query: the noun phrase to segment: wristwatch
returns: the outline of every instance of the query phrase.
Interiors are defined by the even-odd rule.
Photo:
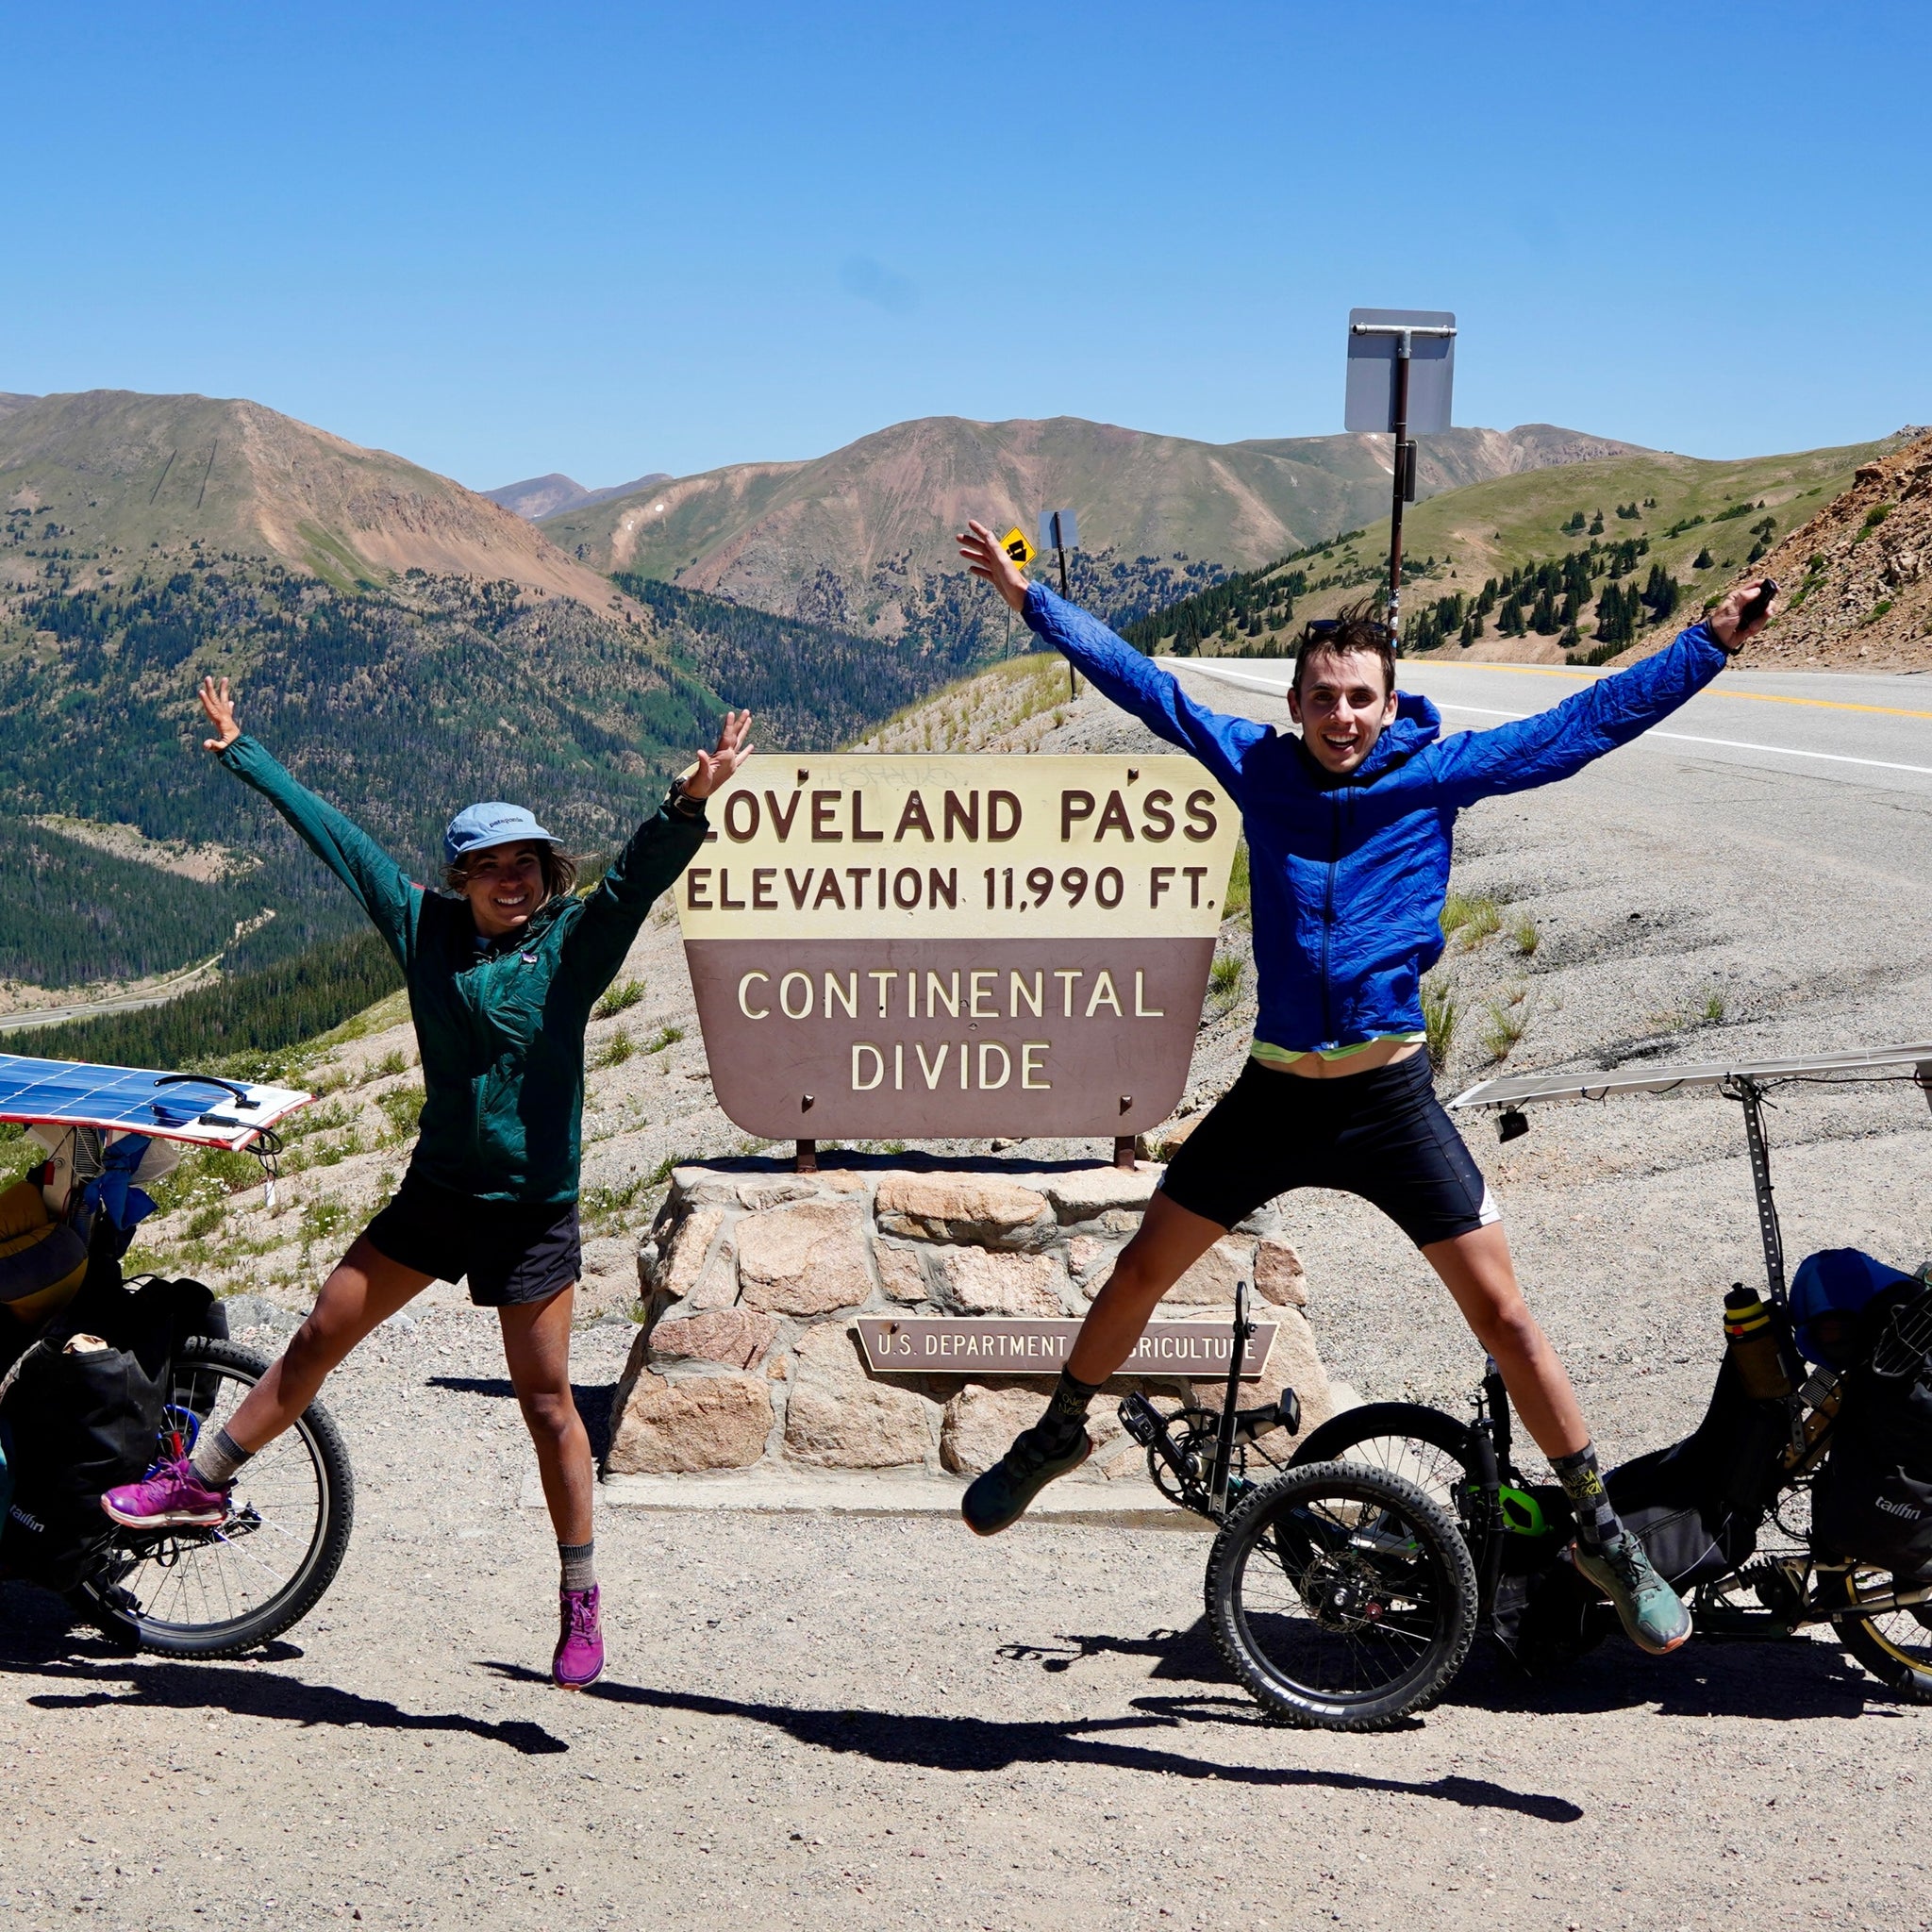
[[[675,815],[693,823],[704,821],[706,815],[706,804],[703,798],[692,795],[689,791],[686,779],[680,776],[673,780],[667,792],[666,808]]]

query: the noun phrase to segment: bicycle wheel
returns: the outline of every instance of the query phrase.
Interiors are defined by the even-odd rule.
[[[171,1657],[210,1658],[238,1656],[269,1641],[300,1621],[326,1591],[341,1562],[353,1521],[353,1479],[341,1433],[324,1407],[315,1402],[291,1429],[248,1461],[237,1481],[229,1519],[216,1529],[117,1530],[95,1588],[106,1612],[130,1625],[142,1648]],[[204,1430],[222,1428],[270,1365],[266,1357],[230,1342],[199,1339],[183,1345],[174,1363],[157,1457],[188,1452]]]
[[[1218,1647],[1241,1682],[1270,1714],[1299,1726],[1355,1731],[1384,1729],[1441,1695],[1468,1655],[1477,1618],[1477,1582],[1468,1551],[1451,1515],[1414,1484],[1360,1464],[1327,1462],[1296,1466],[1249,1496],[1221,1530],[1209,1556],[1207,1583],[1208,1608]]]
[[[1470,1460],[1470,1428],[1443,1411],[1420,1404],[1389,1402],[1363,1405],[1330,1418],[1297,1446],[1291,1467],[1315,1462],[1346,1461],[1379,1469],[1415,1485],[1458,1522],[1467,1509],[1467,1484],[1478,1474]]]
[[[1896,1585],[1888,1574],[1869,1569],[1838,1573],[1821,1580],[1824,1603],[1848,1606],[1833,1614],[1834,1627],[1846,1651],[1903,1703],[1932,1704],[1932,1604],[1859,1615],[1854,1607],[1862,1598],[1891,1595]]]

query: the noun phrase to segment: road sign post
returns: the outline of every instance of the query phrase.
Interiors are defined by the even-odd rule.
[[[1021,528],[1015,525],[1000,541],[1002,549],[1024,573],[1037,554]],[[1010,632],[1011,611],[1009,607],[1006,613],[1005,637],[1002,657],[1010,656]]]
[[[1392,435],[1391,520],[1387,620],[1399,643],[1403,515],[1405,504],[1415,501],[1416,435],[1439,433],[1450,426],[1456,326],[1453,312],[1357,308],[1351,311],[1344,428],[1352,432]]]
[[[1060,591],[1063,598],[1070,598],[1070,583],[1067,552],[1077,546],[1077,528],[1075,513],[1070,509],[1042,511],[1040,525],[1041,549],[1054,549],[1058,559]],[[1077,694],[1076,675],[1069,663],[1070,697]]]

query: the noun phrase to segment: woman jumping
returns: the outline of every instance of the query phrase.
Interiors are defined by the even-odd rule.
[[[145,1481],[108,1491],[102,1505],[113,1521],[134,1528],[222,1524],[239,1469],[302,1415],[328,1374],[370,1332],[436,1280],[468,1279],[473,1303],[497,1308],[509,1376],[533,1441],[561,1560],[561,1626],[552,1672],[559,1688],[581,1689],[601,1674],[605,1652],[593,1561],[591,1451],[571,1392],[568,1348],[580,1256],[578,1204],[585,1027],[593,1005],[617,973],[652,903],[688,865],[708,832],[704,800],[749,758],[749,712],[726,713],[716,745],[641,826],[591,892],[575,895],[575,865],[524,807],[477,803],[456,815],[444,834],[444,891],[419,887],[356,825],[298,782],[237,724],[226,679],[204,678],[198,696],[217,736],[204,741],[228,770],[267,797],[354,895],[403,967],[426,1092],[418,1141],[400,1190],[347,1251],[283,1355],[242,1403],[230,1423]]]

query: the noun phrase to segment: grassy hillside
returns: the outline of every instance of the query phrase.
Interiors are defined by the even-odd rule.
[[[1389,497],[1387,440],[1347,436],[1216,445],[1068,418],[988,424],[937,417],[894,425],[809,463],[743,465],[680,479],[548,518],[541,527],[578,560],[603,570],[667,579],[774,611],[888,638],[908,633],[946,646],[958,641],[965,601],[952,538],[969,516],[1035,531],[1041,508],[1074,507],[1086,557],[1134,580],[1176,563],[1208,566],[1205,576],[1257,564],[1374,516]],[[1418,474],[1427,492],[1535,464],[1629,447],[1540,425],[1509,432],[1457,429],[1424,442]],[[1152,602],[1158,587],[1135,584],[1124,601]]]
[[[1471,648],[1476,656],[1559,657],[1625,642],[1613,620],[1601,640],[1598,604],[1609,585],[1642,595],[1656,574],[1678,586],[1668,618],[1694,611],[1724,590],[1747,563],[1839,495],[1858,467],[1892,445],[1888,441],[1723,462],[1654,453],[1524,473],[1476,483],[1412,506],[1405,520],[1405,644],[1431,648],[1452,631],[1445,647],[1461,651],[1460,633],[1491,586]],[[1275,655],[1290,649],[1304,622],[1376,591],[1386,578],[1387,516],[1348,540],[1276,562],[1226,588],[1171,607],[1134,629],[1134,641],[1155,651],[1195,646],[1208,654]],[[1501,630],[1513,578],[1524,590],[1525,628],[1512,638]],[[1572,583],[1589,582],[1569,618],[1562,617],[1566,568]],[[1541,630],[1528,620],[1543,586],[1553,592]],[[1647,609],[1632,619],[1638,628],[1657,621]]]

